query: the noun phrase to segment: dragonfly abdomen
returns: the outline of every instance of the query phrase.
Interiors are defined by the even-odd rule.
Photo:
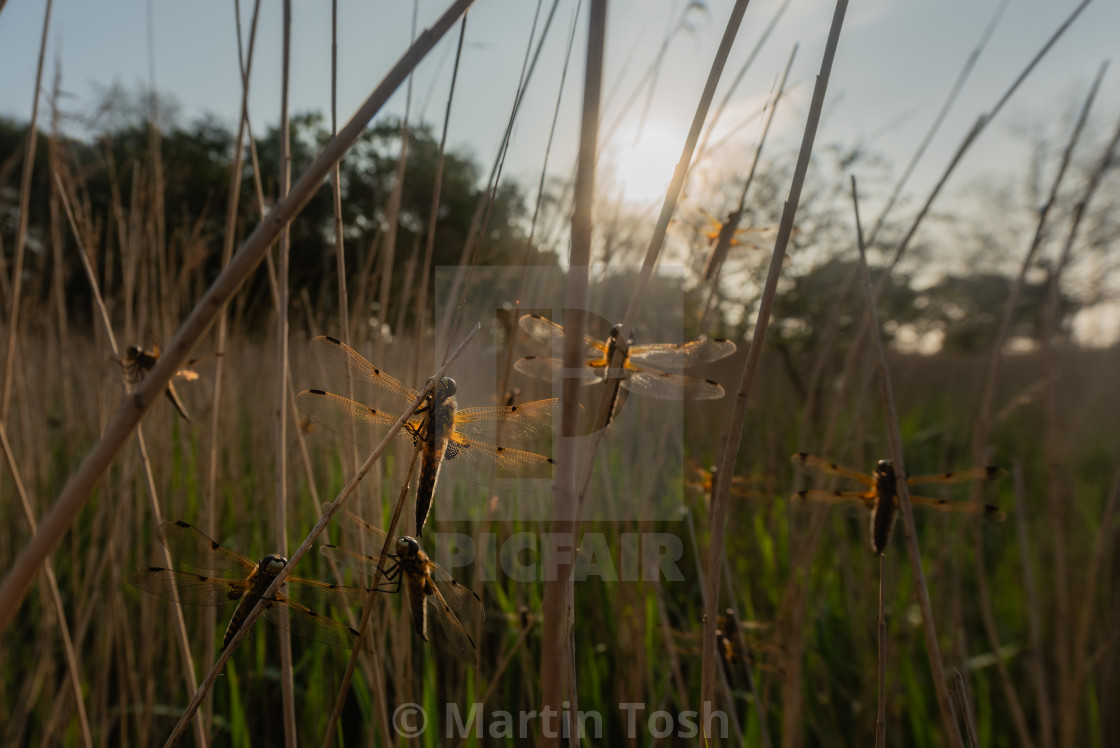
[[[889,462],[884,460],[880,462],[875,471],[875,481],[876,497],[871,513],[871,543],[873,551],[877,553],[882,553],[888,545],[897,515],[897,476]]]
[[[437,387],[434,393],[430,410],[416,502],[416,535],[420,538],[430,511],[441,466],[448,451],[448,446],[454,427],[457,405],[454,396],[456,388],[454,380],[445,377]]]

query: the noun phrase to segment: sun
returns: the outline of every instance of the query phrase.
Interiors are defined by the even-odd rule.
[[[636,142],[629,135],[620,135],[604,152],[604,193],[610,195],[621,194],[623,200],[644,205],[658,201],[664,196],[679,160],[685,137],[661,125],[652,122],[647,124]]]

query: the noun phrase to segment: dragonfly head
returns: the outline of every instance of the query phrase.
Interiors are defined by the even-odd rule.
[[[437,387],[437,389],[442,397],[449,397],[455,395],[457,388],[455,380],[449,377],[443,377]]]
[[[621,339],[622,326],[620,322],[612,326],[610,334],[608,338],[608,344],[611,349],[620,349],[624,351],[634,345],[635,340],[632,333],[624,342]]]
[[[402,536],[397,539],[397,547],[398,555],[408,557],[413,557],[417,555],[420,549],[418,541],[409,536]]]
[[[273,554],[263,557],[259,563],[259,567],[261,571],[269,575],[276,575],[287,563],[287,559],[282,556]]]
[[[889,476],[894,475],[894,470],[892,461],[888,460],[880,460],[877,464],[875,470],[876,476]]]
[[[131,345],[126,348],[126,356],[129,358],[136,358],[143,354],[143,350],[140,346],[136,345]]]

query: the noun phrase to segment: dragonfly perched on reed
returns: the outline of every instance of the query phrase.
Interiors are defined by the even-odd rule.
[[[221,648],[225,649],[274,578],[287,564],[287,559],[278,555],[265,555],[259,563],[223,547],[196,528],[183,521],[170,521],[159,526],[159,538],[173,557],[194,568],[220,573],[228,576],[208,576],[187,571],[150,567],[132,572],[127,579],[136,588],[183,604],[216,606],[237,602],[237,607],[226,629]],[[296,635],[341,648],[353,649],[358,643],[358,632],[350,627],[314,611],[287,595],[292,594],[305,601],[338,606],[360,605],[369,590],[359,587],[344,587],[319,581],[290,576],[284,581],[283,590],[266,599],[261,616]]]
[[[620,341],[621,327],[615,324],[606,340],[600,341],[587,335],[583,336],[581,357],[584,374],[581,378],[585,385],[605,382],[611,358],[617,349],[622,351],[622,362],[617,374],[621,387],[633,393],[647,397],[668,400],[691,399],[718,399],[724,395],[723,387],[713,380],[696,378],[679,373],[688,367],[713,362],[731,355],[736,349],[735,343],[725,339],[706,339],[677,344],[656,344],[634,345],[632,341]],[[533,339],[551,347],[554,354],[562,353],[566,333],[564,327],[540,315],[528,314],[519,319],[520,328]],[[526,356],[515,363],[516,370],[529,376],[550,381],[559,378],[563,372],[563,360],[557,357]]]
[[[160,354],[160,348],[153,338],[152,349],[148,350],[138,345],[133,345],[126,348],[123,356],[119,358],[113,357],[120,367],[123,376],[127,384],[131,386],[138,385],[158,361]],[[165,393],[175,409],[184,420],[190,423],[190,418],[174,386],[174,381],[169,381]],[[195,363],[193,359],[187,365],[176,372],[175,377],[187,381],[196,381],[199,377],[199,373],[189,367]]]
[[[853,502],[863,504],[870,512],[870,541],[873,552],[882,553],[887,546],[897,517],[899,504],[897,484],[901,478],[908,486],[996,479],[1007,473],[1003,468],[989,466],[936,474],[905,477],[898,474],[890,460],[880,460],[870,475],[837,464],[804,452],[794,453],[791,459],[796,466],[846,478],[864,484],[865,490],[834,491],[817,489],[802,490],[795,493],[794,498],[803,501],[812,501],[830,504]],[[972,502],[953,501],[911,494],[910,501],[913,506],[925,507],[944,512],[974,515],[990,521],[1000,522],[1006,519],[1006,514],[996,506]]]
[[[454,653],[476,670],[479,666],[477,648],[460,621],[482,622],[485,618],[485,609],[478,595],[457,581],[425,553],[416,539],[408,536],[397,537],[388,556],[389,563],[383,572],[387,585],[379,586],[379,592],[394,592],[405,586],[414,630],[425,641],[429,641],[428,624],[428,602]],[[388,534],[353,514],[343,510],[342,527],[354,544],[372,551],[372,555],[350,548],[331,545],[321,546],[321,553],[347,567],[372,574],[376,571],[380,549],[384,546]]]
[[[421,472],[417,487],[415,535],[421,538],[442,468],[487,486],[502,481],[551,478],[554,462],[550,457],[504,445],[550,437],[558,400],[554,398],[517,405],[459,408],[455,396],[458,387],[453,379],[445,376],[398,433],[392,448],[422,448]],[[385,373],[344,343],[326,335],[311,340],[311,347],[342,391],[354,394],[355,400],[320,389],[305,390],[297,395],[298,406],[315,420],[360,445],[373,450],[419,393]]]

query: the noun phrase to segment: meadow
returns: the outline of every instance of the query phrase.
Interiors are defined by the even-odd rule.
[[[1108,294],[1119,132],[1081,134],[1094,94],[1082,99],[1048,165],[1042,207],[989,230],[987,249],[1012,259],[997,267],[978,249],[968,265],[923,285],[916,280],[949,241],[944,230],[916,236],[940,190],[858,223],[852,217],[876,164],[813,149],[846,3],[839,2],[797,150],[762,155],[765,129],[747,158],[701,180],[678,170],[657,215],[621,206],[596,160],[605,1],[594,1],[572,33],[587,36],[587,58],[571,60],[570,81],[583,99],[580,156],[533,192],[444,147],[446,122],[425,125],[379,115],[379,107],[444,33],[453,45],[467,2],[456,2],[409,50],[347,124],[313,114],[239,129],[162,120],[154,93],[137,116],[88,138],[64,134],[59,88],[45,81],[37,123],[0,122],[0,289],[4,310],[0,404],[0,743],[7,745],[495,745],[698,745],[785,746],[881,745],[1108,746],[1120,740],[1116,596],[1118,469],[1116,430],[1120,346],[1086,346],[1074,338],[1073,317]],[[486,608],[484,622],[462,621],[479,654],[477,671],[450,649],[445,630],[429,620],[429,643],[416,636],[405,594],[376,593],[352,608],[311,608],[353,628],[368,614],[363,651],[327,646],[263,622],[218,653],[232,607],[179,606],[128,584],[130,572],[167,564],[156,526],[179,519],[250,559],[281,552],[296,576],[358,586],[370,579],[330,564],[318,546],[345,541],[332,500],[392,535],[414,534],[407,448],[377,458],[297,407],[299,390],[347,391],[311,350],[319,334],[344,340],[381,371],[420,391],[450,359],[460,407],[514,405],[559,396],[566,430],[529,448],[556,460],[554,479],[507,488],[442,476],[421,544]],[[530,378],[513,366],[521,357],[571,355],[529,339],[518,320],[532,312],[603,342],[616,322],[640,345],[729,338],[736,353],[685,372],[723,385],[722,399],[653,399],[630,390],[604,429],[592,423],[609,388]],[[867,510],[795,500],[797,490],[855,490],[860,484],[797,470],[790,457],[803,450],[867,474],[884,458],[918,476],[994,464],[1007,472],[997,480],[917,492],[1001,509],[1003,523],[901,504],[898,525],[882,557],[869,547]],[[715,56],[683,154],[698,164],[726,49]],[[160,362],[133,385],[121,380],[124,349],[161,343]],[[730,245],[703,205],[729,205],[759,232]],[[174,380],[189,421],[163,395],[181,366],[200,376]],[[578,436],[568,432],[575,396],[584,405]],[[728,46],[746,3],[732,10]]]

